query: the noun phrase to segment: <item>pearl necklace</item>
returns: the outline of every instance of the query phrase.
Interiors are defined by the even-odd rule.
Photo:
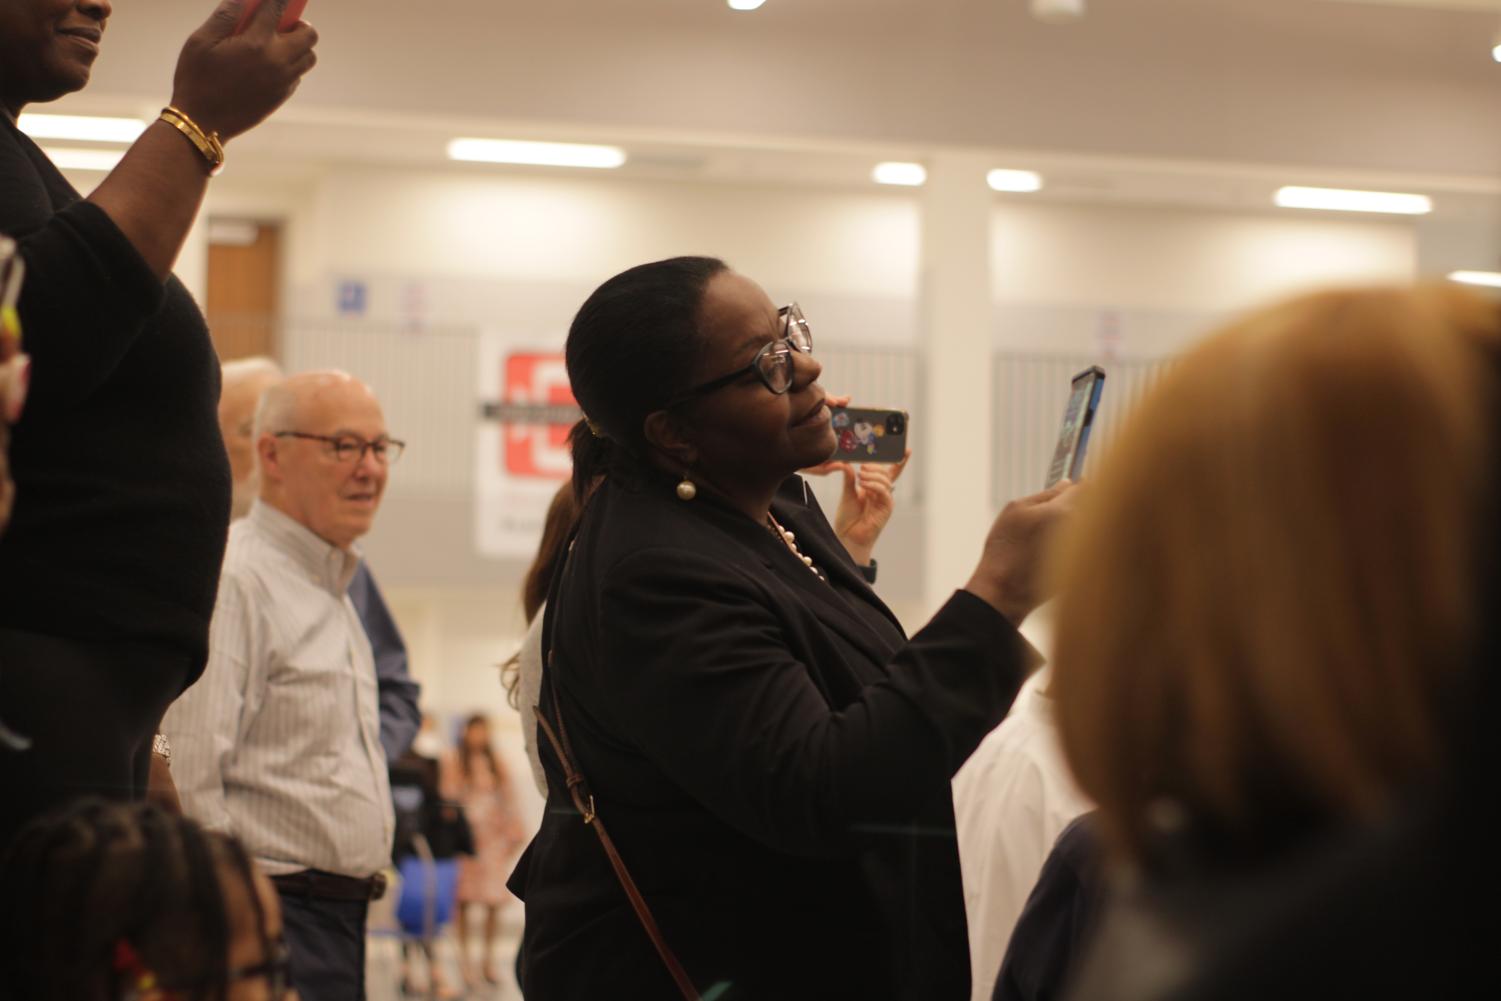
[[[783,528],[769,512],[767,517],[768,527],[774,536],[781,540],[787,547],[791,553],[817,577],[821,580],[826,580],[824,574],[813,562],[812,558],[803,554],[796,545],[794,533]]]

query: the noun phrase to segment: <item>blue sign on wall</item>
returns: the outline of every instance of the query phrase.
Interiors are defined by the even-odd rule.
[[[352,317],[361,317],[365,315],[368,303],[368,286],[363,281],[348,280],[339,282],[338,290],[337,311],[341,316]]]

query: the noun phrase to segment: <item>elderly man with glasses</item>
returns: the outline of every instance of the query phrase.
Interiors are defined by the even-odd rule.
[[[174,748],[173,770],[186,812],[209,827],[236,835],[272,879],[282,899],[294,984],[304,1001],[339,1001],[364,998],[364,927],[369,902],[381,894],[393,836],[393,812],[380,731],[379,694],[371,647],[347,590],[361,558],[355,542],[372,528],[391,466],[404,445],[389,436],[379,402],[368,387],[342,372],[296,374],[264,392],[253,426],[261,479],[259,497],[246,517],[232,525],[210,636],[209,662],[203,678],[172,707],[162,725]]]
[[[388,763],[395,763],[411,746],[421,725],[420,686],[410,675],[406,644],[367,561],[362,559],[348,589],[371,645],[379,685],[381,720],[381,741]],[[286,375],[273,359],[262,356],[237,359],[224,363],[218,418],[230,462],[233,485],[232,518],[237,520],[247,516],[261,488],[256,456],[255,416],[264,393],[285,381]],[[346,451],[355,444],[345,443]]]

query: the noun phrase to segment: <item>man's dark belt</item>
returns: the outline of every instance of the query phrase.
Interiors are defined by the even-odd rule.
[[[272,876],[271,880],[280,893],[291,896],[340,901],[377,901],[384,895],[387,885],[386,877],[382,872],[366,878],[350,877],[318,870],[304,870],[296,873]]]

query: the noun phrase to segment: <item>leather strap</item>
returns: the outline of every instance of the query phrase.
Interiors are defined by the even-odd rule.
[[[280,893],[307,898],[352,902],[380,900],[383,896],[387,887],[387,880],[383,872],[370,877],[357,878],[316,870],[303,870],[297,872],[269,877]]]
[[[648,905],[638,889],[599,816],[595,801],[585,778],[576,765],[566,727],[561,715],[560,702],[552,679],[553,657],[549,649],[544,681],[557,721],[556,731],[538,704],[532,708],[540,728],[564,768],[568,791],[585,824],[594,830],[610,863],[640,922],[679,990],[686,1001],[700,1001],[700,996],[677,958],[661,934]]]

